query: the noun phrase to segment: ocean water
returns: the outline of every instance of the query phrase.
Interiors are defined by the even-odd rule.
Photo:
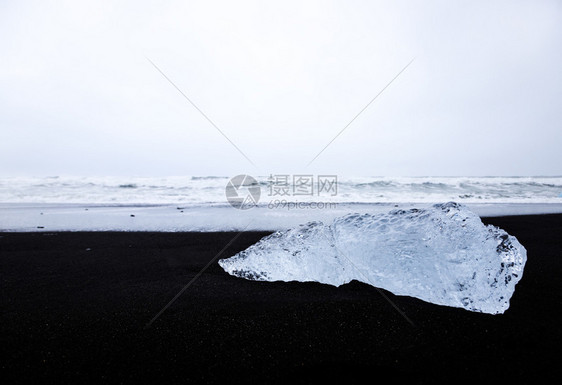
[[[464,203],[562,203],[562,177],[349,177],[337,177],[337,193],[333,195],[286,195],[284,199],[307,201],[328,200],[332,202],[353,203],[434,203],[448,201],[456,201]],[[167,177],[159,178],[137,177],[60,177],[56,176],[39,178],[27,177],[0,178],[0,203],[59,203],[100,204],[188,204],[197,205],[226,203],[225,190],[229,177]],[[262,191],[260,203],[280,197],[269,195],[270,188],[269,176],[256,177]]]
[[[481,216],[554,213],[562,213],[562,177],[336,177],[335,189],[321,194],[316,175],[311,180],[311,189],[305,195],[292,188],[293,175],[288,177],[289,186],[283,195],[273,188],[279,176],[262,176],[256,178],[261,193],[257,207],[247,210],[234,209],[227,201],[225,189],[230,177],[213,176],[199,177],[193,176],[157,177],[82,177],[55,176],[51,177],[0,177],[0,231],[59,231],[64,230],[179,231],[256,230],[282,230],[311,220],[328,221],[351,212],[372,213],[386,212],[392,208],[424,207],[431,204],[453,201],[464,204]]]

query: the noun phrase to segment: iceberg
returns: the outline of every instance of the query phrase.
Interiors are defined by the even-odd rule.
[[[230,258],[220,260],[219,264],[228,274],[250,280],[269,281],[313,281],[338,286],[356,280],[387,290],[397,295],[415,297],[434,304],[463,308],[470,311],[497,314],[507,310],[516,285],[522,277],[526,259],[526,250],[515,237],[492,225],[484,226],[478,215],[454,201],[421,209],[395,210],[382,214],[349,214],[335,219],[328,225],[318,222],[310,222],[288,230],[275,232]]]

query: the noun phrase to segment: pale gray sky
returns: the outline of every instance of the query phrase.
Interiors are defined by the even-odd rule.
[[[118,2],[82,1],[4,1],[0,3],[0,175],[215,175],[287,173],[324,173],[354,175],[562,175],[562,1],[270,1],[178,2],[142,1]],[[146,61],[148,56],[258,167],[254,168]],[[308,167],[310,160],[415,56],[415,62]]]

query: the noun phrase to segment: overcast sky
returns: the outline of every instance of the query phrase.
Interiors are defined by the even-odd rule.
[[[562,1],[480,1],[386,2],[364,1],[163,2],[157,1],[105,2],[1,1],[0,6],[0,175],[137,175],[142,176],[295,173],[324,173],[361,176],[442,175],[562,175]],[[251,165],[146,59],[153,61],[257,166]],[[308,164],[368,102],[414,58],[414,62],[307,168]]]

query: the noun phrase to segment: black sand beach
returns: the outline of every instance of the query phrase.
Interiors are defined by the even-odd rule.
[[[397,380],[425,383],[445,380],[475,383],[480,380],[537,382],[549,375],[560,375],[562,253],[562,214],[489,218],[484,222],[498,225],[516,237],[528,249],[528,260],[523,277],[505,314],[493,316],[429,304],[416,299],[385,294],[416,324],[411,325],[372,287],[355,281],[339,288],[313,283],[275,283],[253,282],[228,276],[215,262],[148,328],[144,327],[236,234],[228,233],[0,233],[0,321],[1,377],[6,383],[98,383],[102,382],[215,383],[355,383],[365,376],[375,383],[383,380],[385,372]],[[268,233],[243,233],[222,255],[228,257],[254,243]]]

